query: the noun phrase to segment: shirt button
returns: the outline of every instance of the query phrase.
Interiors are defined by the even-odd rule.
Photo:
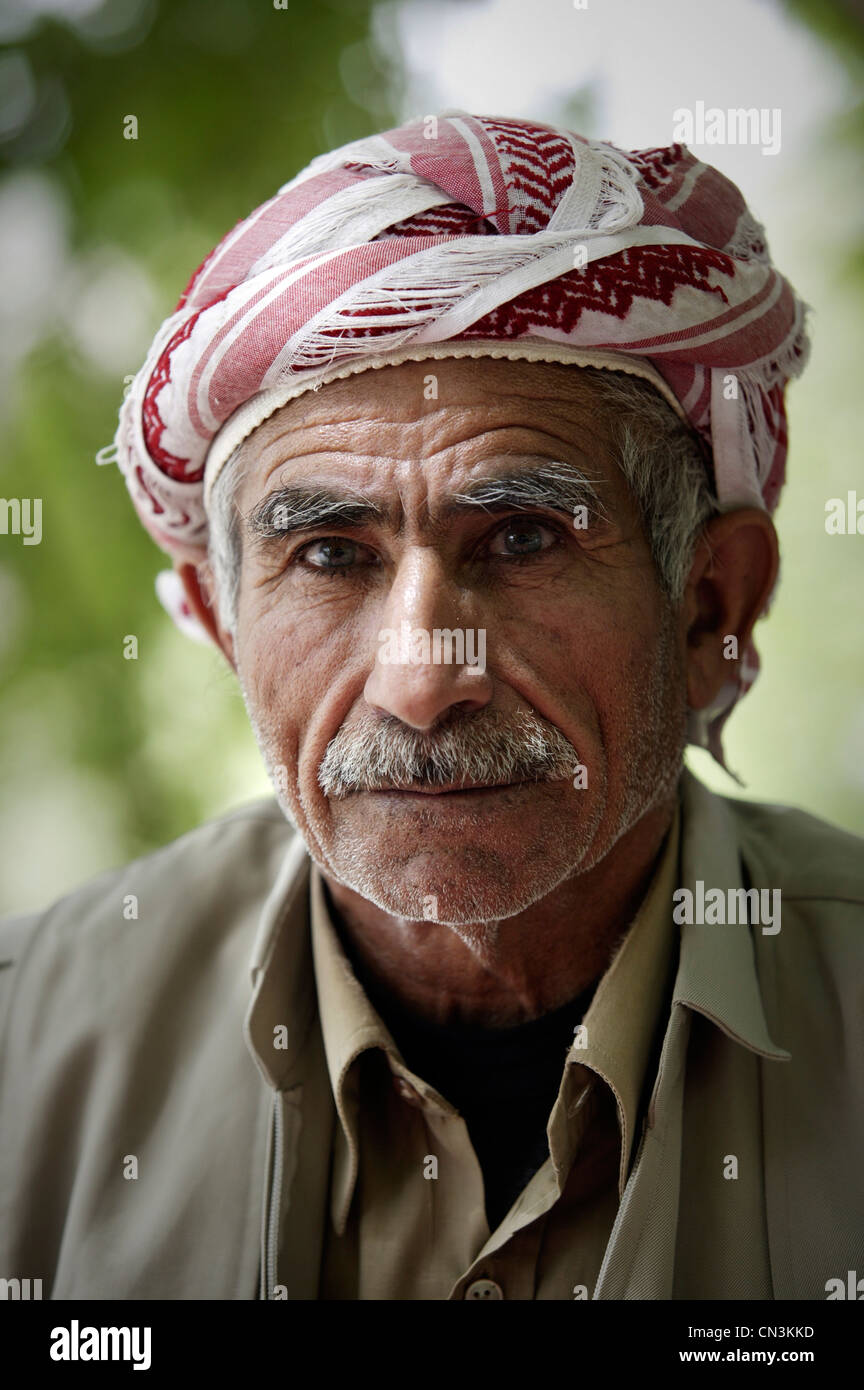
[[[504,1295],[502,1289],[496,1282],[488,1279],[479,1279],[469,1285],[465,1293],[465,1300],[504,1300]]]

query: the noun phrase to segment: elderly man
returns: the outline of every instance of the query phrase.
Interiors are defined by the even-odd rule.
[[[175,563],[158,592],[182,626],[215,642],[236,674],[277,799],[243,808],[5,928],[8,995],[3,1047],[0,1274],[40,1280],[52,1297],[201,1299],[828,1299],[864,1266],[860,974],[864,868],[859,841],[803,813],[714,796],[682,767],[688,739],[722,759],[722,725],[759,670],[751,634],[775,587],[779,551],[771,518],[786,466],[785,386],[807,357],[802,310],[735,187],[681,146],[630,152],[531,122],[448,112],[321,156],[220,242],[162,328],[122,410],[116,454],[141,520]]]

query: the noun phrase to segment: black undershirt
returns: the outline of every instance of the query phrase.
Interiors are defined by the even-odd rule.
[[[490,1231],[494,1231],[522,1190],[548,1156],[547,1123],[560,1087],[566,1057],[577,1025],[581,1022],[595,992],[597,981],[564,1007],[530,1022],[505,1029],[490,1029],[474,1025],[431,1023],[406,1011],[390,997],[384,998],[368,979],[360,978],[365,991],[391,1033],[408,1067],[452,1104],[463,1116],[483,1174],[486,1213]]]

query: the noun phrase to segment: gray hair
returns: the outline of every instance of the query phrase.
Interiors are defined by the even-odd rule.
[[[207,509],[209,522],[208,557],[215,585],[220,621],[233,636],[236,632],[242,553],[241,519],[237,499],[245,471],[238,461],[245,439],[234,450],[224,464],[212,488]]]
[[[713,468],[709,451],[692,428],[678,416],[656,389],[643,378],[601,368],[580,368],[580,375],[589,377],[599,406],[608,420],[615,458],[636,500],[662,588],[671,604],[677,605],[683,595],[696,543],[706,521],[720,510],[713,488]],[[242,554],[241,516],[236,502],[245,468],[239,460],[245,441],[228,457],[210,495],[208,552],[222,624],[233,634],[236,628]]]

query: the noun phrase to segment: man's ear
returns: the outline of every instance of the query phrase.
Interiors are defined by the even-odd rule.
[[[697,545],[683,601],[686,631],[687,693],[689,707],[697,710],[709,707],[742,658],[751,632],[773,589],[779,566],[778,536],[767,512],[750,506],[716,516],[707,523]]]
[[[210,564],[206,560],[197,566],[187,563],[175,563],[175,569],[181,581],[188,602],[195,616],[222,652],[236,674],[236,667],[233,635],[220,624],[216,599],[216,589]]]

